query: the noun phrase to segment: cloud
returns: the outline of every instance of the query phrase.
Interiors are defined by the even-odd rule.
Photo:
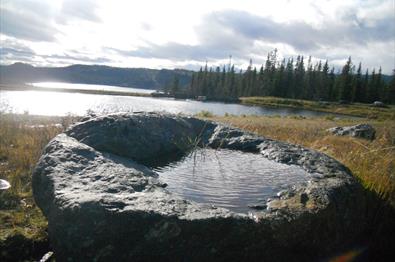
[[[251,57],[256,64],[264,63],[267,53],[275,48],[279,49],[279,56],[285,58],[299,54],[332,61],[342,61],[351,55],[354,61],[362,61],[365,66],[377,67],[381,64],[387,73],[394,68],[395,24],[393,0],[356,0],[350,1],[332,0],[288,1],[256,2],[231,1],[221,4],[203,0],[202,4],[192,9],[186,4],[165,3],[158,9],[152,9],[151,1],[143,1],[137,6],[133,3],[125,1],[63,0],[0,0],[0,34],[3,39],[12,39],[25,46],[1,42],[1,62],[9,63],[10,59],[28,59],[30,55],[32,63],[38,64],[42,61],[48,65],[53,61],[57,63],[96,63],[126,66],[179,67],[197,68],[207,60],[211,64],[226,64],[231,54],[236,65],[245,69]]]
[[[32,60],[35,56],[35,54],[32,50],[28,48],[8,47],[1,46],[0,48],[0,52],[1,56],[0,63],[4,63],[5,61],[5,64],[12,62],[31,62]]]
[[[8,47],[0,47],[0,53],[3,58],[5,58],[15,60],[25,60],[23,61],[30,59],[35,56],[35,54],[32,50],[26,49],[16,49]]]
[[[364,52],[364,55],[374,57],[377,52],[370,49],[373,46],[395,44],[395,23],[393,23],[394,16],[390,14],[372,17],[362,15],[354,8],[345,8],[338,12],[337,20],[326,18],[321,24],[313,25],[301,20],[282,22],[277,22],[270,18],[258,16],[244,11],[230,10],[225,10],[209,13],[202,19],[202,23],[195,28],[199,44],[185,44],[174,42],[170,42],[160,45],[152,43],[130,50],[124,50],[112,49],[122,56],[169,59],[177,61],[199,61],[225,59],[230,55],[236,58],[247,60],[252,57],[256,61],[262,62],[268,51],[273,50],[277,45],[293,50],[292,54],[283,51],[283,55],[293,55],[297,53],[314,56],[323,59],[343,59],[351,55],[360,58],[354,51]],[[384,64],[391,66],[390,62],[382,60]],[[368,47],[371,52],[370,54],[365,51]],[[364,60],[371,62],[369,57]],[[331,51],[336,50],[337,54]]]
[[[10,38],[1,41],[0,52],[1,58],[0,62],[5,64],[17,62],[29,62],[34,63],[38,62],[46,64],[51,64],[52,61],[57,64],[62,63],[82,63],[97,64],[110,63],[113,61],[108,58],[100,56],[96,56],[80,52],[77,50],[63,51],[56,54],[49,54],[51,55],[37,53],[32,49],[25,44],[18,40]]]
[[[141,22],[140,25],[141,28],[146,31],[151,31],[152,29],[152,25],[148,24],[150,23],[145,22]]]
[[[21,39],[33,41],[45,41],[50,42],[55,40],[54,35],[59,32],[54,26],[50,18],[34,9],[29,9],[20,7],[16,8],[11,8],[6,5],[0,7],[0,32],[3,34]]]
[[[97,5],[93,0],[86,0],[82,1],[76,0],[64,0],[59,11],[54,3],[34,0],[16,0],[12,1],[2,0],[0,8],[0,32],[5,35],[25,40],[43,42],[52,42],[56,41],[56,35],[61,33],[57,24],[66,24],[72,21],[79,20],[83,20],[93,22],[100,22],[101,20],[95,12]]]
[[[8,39],[2,39],[0,49],[0,63],[3,64],[8,64],[16,62],[31,62],[34,58],[36,54],[35,53],[31,48],[24,44],[19,41],[12,40]]]
[[[253,45],[254,40],[245,37],[225,27],[221,24],[211,20],[202,19],[206,22],[195,28],[199,42],[199,44],[186,44],[174,42],[170,42],[160,45],[150,42],[145,44],[146,46],[139,47],[133,50],[123,50],[112,48],[108,48],[123,56],[127,56],[145,58],[153,58],[166,59],[178,61],[185,61],[190,60],[203,62],[207,60],[214,60],[228,58],[230,54],[235,57],[247,55]]]
[[[391,16],[379,18],[372,22],[357,16],[351,8],[342,14],[338,20],[330,20],[326,21],[319,27],[315,27],[303,21],[290,21],[286,23],[275,22],[269,18],[253,15],[246,12],[231,10],[223,11],[214,13],[207,17],[207,22],[205,26],[212,24],[219,24],[225,29],[231,30],[236,33],[247,38],[252,39],[275,43],[284,43],[289,45],[300,51],[310,51],[319,49],[321,46],[364,45],[369,42],[384,41],[395,40],[395,25]]]
[[[10,55],[14,57],[22,57],[27,58],[31,57],[36,54],[30,50],[17,49],[6,47],[0,47],[0,52],[2,55],[3,56],[8,56]]]
[[[154,58],[175,60],[182,61],[191,60],[200,61],[204,61],[208,59],[222,59],[229,56],[233,52],[228,49],[216,49],[209,45],[188,45],[172,42],[162,45],[151,44],[146,47],[141,47],[135,50],[128,51],[112,48],[111,49],[117,53],[124,56],[128,56],[146,58]]]
[[[112,60],[105,57],[92,57],[84,55],[78,54],[71,55],[66,53],[66,54],[43,55],[39,57],[46,59],[48,63],[52,60],[62,61],[65,62],[65,61],[75,63],[84,63],[99,64],[112,62]]]
[[[101,22],[101,20],[95,12],[97,7],[97,3],[93,0],[83,0],[85,1],[77,0],[64,0],[61,8],[60,13],[57,17],[56,21],[62,24],[66,24],[71,21],[78,19],[79,20],[83,20],[93,22]]]

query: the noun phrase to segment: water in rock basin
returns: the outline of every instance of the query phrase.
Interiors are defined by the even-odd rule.
[[[160,180],[168,184],[167,189],[172,192],[177,194],[184,198],[198,202],[226,208],[232,211],[240,213],[247,213],[255,210],[248,206],[264,204],[267,198],[275,196],[278,192],[293,185],[305,182],[310,178],[309,174],[300,167],[293,165],[288,165],[269,160],[259,154],[247,153],[239,151],[229,150],[199,149],[194,151],[179,161],[171,163],[165,166],[152,168],[160,175]]]

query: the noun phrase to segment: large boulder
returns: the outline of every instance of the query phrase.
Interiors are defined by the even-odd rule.
[[[349,136],[366,139],[370,140],[374,140],[376,131],[375,130],[371,125],[367,124],[361,124],[353,126],[338,127],[334,127],[327,130],[329,132],[335,135],[342,136]]]
[[[298,146],[272,140],[236,129],[188,117],[147,113],[117,114],[91,118],[73,126],[66,132],[55,137],[47,146],[34,171],[33,178],[34,198],[49,222],[49,236],[58,261],[204,261],[258,261],[271,260],[282,261],[324,258],[354,243],[364,229],[365,197],[362,187],[343,165],[326,155]],[[199,146],[239,150],[258,153],[271,160],[300,166],[312,174],[312,179],[306,184],[294,185],[268,201],[266,209],[249,214],[241,214],[209,205],[199,204],[172,194],[147,165],[155,159],[171,155],[178,155]]]

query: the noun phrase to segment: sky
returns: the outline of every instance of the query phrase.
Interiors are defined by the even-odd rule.
[[[170,68],[180,68],[196,70],[207,62],[211,66],[219,66],[228,64],[230,60],[238,68],[246,68],[252,58],[253,65],[259,67],[265,62],[268,52],[277,49],[279,59],[299,56],[312,56],[312,61],[327,60],[339,70],[350,55],[356,67],[361,61],[363,68],[371,69],[382,67],[383,73],[390,74],[395,67],[395,0],[308,0],[304,1],[280,0],[273,1],[255,0],[176,0],[156,1],[150,0],[136,1],[114,0],[0,0],[0,64],[10,64],[16,62],[29,63],[38,66],[65,66],[73,64],[97,64],[122,67]]]

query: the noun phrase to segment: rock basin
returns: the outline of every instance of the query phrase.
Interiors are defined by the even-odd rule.
[[[166,189],[186,199],[228,209],[233,212],[253,215],[256,209],[264,209],[269,198],[275,198],[292,185],[300,185],[309,181],[314,175],[307,172],[299,166],[279,163],[265,158],[260,154],[226,149],[198,148],[188,153],[178,161],[174,161],[164,166],[154,167],[154,171],[159,174],[159,180],[167,184]]]
[[[58,261],[83,261],[87,260],[110,261],[196,261],[207,260],[220,261],[261,260],[278,261],[325,258],[353,243],[364,230],[365,194],[361,186],[345,167],[335,160],[325,155],[309,149],[261,137],[233,128],[188,117],[150,113],[118,114],[87,118],[56,137],[48,144],[34,171],[33,178],[33,189],[35,200],[48,219],[50,239]],[[266,208],[249,214],[193,201],[171,191],[151,167],[152,163],[161,160],[167,163],[183,156],[195,148],[207,148],[245,152],[257,154],[264,159],[301,168],[311,176],[306,183],[297,183],[284,188],[278,196],[265,202]]]

